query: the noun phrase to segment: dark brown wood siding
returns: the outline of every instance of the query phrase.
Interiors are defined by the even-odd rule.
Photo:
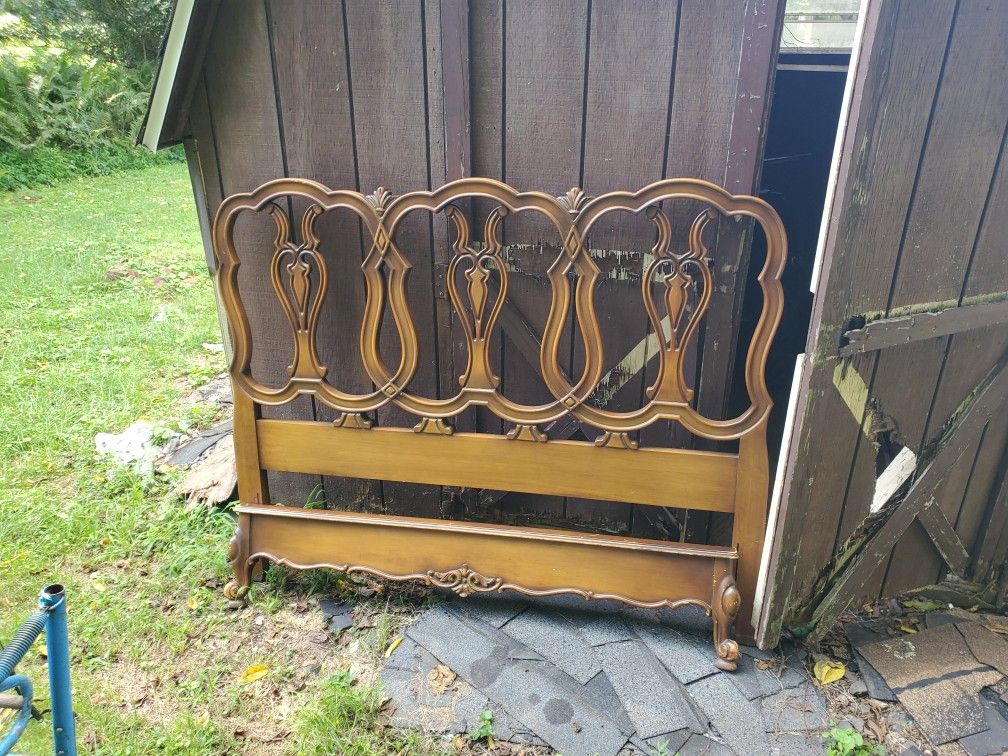
[[[382,185],[394,192],[436,186],[465,174],[498,177],[517,187],[561,194],[576,185],[590,193],[637,188],[662,177],[697,176],[748,194],[756,186],[783,0],[680,0],[673,2],[614,0],[425,0],[384,2],[303,0],[221,0],[188,115],[211,216],[222,197],[284,174],[368,192]],[[638,293],[644,256],[653,242],[652,229],[641,218],[600,226],[589,241],[604,272],[598,296],[611,378],[604,400],[623,410],[640,403],[647,377],[646,322]],[[509,395],[528,400],[545,393],[523,323],[541,333],[548,305],[544,262],[559,242],[535,219],[507,218],[503,229],[512,275],[508,334],[494,347],[498,366]],[[450,393],[458,379],[458,330],[442,280],[449,247],[446,227],[420,215],[402,228],[397,239],[415,266],[410,282],[411,307],[419,321],[438,325],[419,329],[425,359],[411,388],[431,396]],[[322,229],[333,290],[323,315],[323,354],[333,382],[361,389],[368,381],[354,360],[333,359],[355,351],[364,285],[357,269],[364,251],[357,221],[337,213]],[[692,365],[704,408],[719,415],[727,394],[746,264],[748,225],[734,223],[717,233],[714,317]],[[477,500],[466,492],[401,484],[270,475],[273,500],[294,505],[323,494],[336,505],[384,508],[402,513],[443,516]],[[561,519],[619,531],[678,536],[678,520],[623,504],[515,495],[482,499],[516,517]],[[249,224],[240,241],[258,259],[241,270],[257,339],[256,374],[277,377],[287,364],[283,345],[270,342],[269,332],[283,333],[264,267],[271,251],[269,227]],[[331,419],[329,410],[302,400],[272,411],[303,418]],[[652,429],[649,443],[690,443],[671,428]],[[499,421],[474,413],[458,420],[461,426],[500,429]],[[570,368],[577,372],[581,350],[576,329],[570,329]],[[695,209],[674,209],[680,239]],[[400,424],[405,420],[391,410],[376,417],[378,424]]]
[[[841,357],[842,334],[856,324],[914,312],[933,312],[1005,295],[1008,279],[1004,245],[1008,189],[1004,153],[1008,100],[1008,15],[1002,5],[981,0],[923,0],[911,3],[878,0],[871,2],[827,239],[808,347],[809,360],[785,488],[771,583],[769,639],[785,624],[804,624],[861,542],[878,476],[899,449],[907,446],[923,461],[932,457],[946,425],[1008,347],[1008,327],[1002,324]],[[980,556],[984,542],[997,542],[1006,516],[995,494],[1003,476],[1008,419],[997,412],[943,480],[936,493],[938,507],[972,558],[968,576],[983,581],[991,572]],[[925,528],[915,520],[888,554],[846,599],[852,604],[934,583],[948,572]]]

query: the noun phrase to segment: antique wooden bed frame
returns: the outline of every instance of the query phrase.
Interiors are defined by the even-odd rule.
[[[694,179],[665,179],[633,193],[618,191],[589,199],[577,189],[559,198],[540,192],[520,192],[497,180],[467,177],[436,189],[393,196],[381,189],[369,196],[300,179],[274,179],[250,193],[232,195],[221,204],[212,226],[219,291],[232,337],[231,375],[235,404],[234,433],[240,504],[228,555],[236,577],[225,591],[234,598],[247,590],[254,568],[268,561],[300,569],[325,568],[447,588],[458,594],[513,591],[532,596],[575,594],[588,599],[612,599],[639,607],[700,606],[712,616],[716,665],[732,671],[740,650],[730,635],[738,611],[750,609],[764,538],[768,483],[766,427],[771,401],[763,376],[768,352],[783,306],[780,278],[786,255],[786,236],[780,219],[767,203]],[[734,513],[732,546],[724,547],[518,526],[439,520],[270,505],[266,470],[547,494]],[[767,258],[758,278],[764,307],[749,346],[744,372],[751,406],[732,420],[709,419],[692,407],[682,359],[708,307],[714,284],[702,232],[716,214],[757,220],[766,236]],[[604,353],[593,293],[600,271],[583,241],[599,217],[614,211],[644,212],[654,222],[657,239],[643,275],[642,302],[658,342],[658,371],[642,408],[613,412],[588,401],[603,375]],[[557,230],[559,252],[548,269],[552,301],[541,340],[540,369],[553,401],[534,406],[514,402],[502,394],[487,349],[507,293],[508,275],[498,228],[506,214],[524,212],[544,215]],[[457,395],[440,399],[414,395],[406,389],[418,366],[419,342],[405,293],[410,263],[394,241],[398,224],[409,212],[444,212],[456,229],[445,284],[468,341],[468,360]],[[366,394],[348,393],[327,381],[317,348],[317,327],[328,276],[315,226],[320,214],[340,207],[357,213],[371,243],[362,265],[367,297],[360,327],[360,357],[374,388]],[[272,284],[292,329],[293,356],[284,385],[268,387],[252,376],[253,337],[238,285],[239,257],[233,235],[236,218],[245,211],[270,213],[278,228],[271,263]],[[690,433],[709,439],[739,441],[737,454],[639,445],[629,434],[660,420],[678,421]],[[338,411],[336,422],[264,419],[260,407],[285,403],[306,394]],[[672,252],[672,225],[662,205],[675,200],[699,201],[707,207],[691,224],[686,252]],[[482,406],[514,427],[506,435],[454,432],[450,420],[472,406]],[[584,346],[584,370],[573,384],[561,366],[561,341],[571,305]],[[540,427],[569,414],[600,433],[594,441],[549,440]],[[402,355],[398,365],[391,369],[380,354],[379,341],[385,307],[390,308]],[[419,418],[415,428],[375,427],[365,414],[392,404]],[[494,204],[484,224],[484,243],[471,242],[468,217],[459,206],[474,197]],[[307,202],[296,241],[285,207],[300,207]],[[747,615],[739,637],[752,638]]]

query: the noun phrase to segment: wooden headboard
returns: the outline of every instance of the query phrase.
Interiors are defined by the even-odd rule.
[[[231,546],[235,594],[249,584],[253,567],[264,560],[416,580],[466,593],[511,589],[534,595],[568,593],[617,599],[640,606],[700,605],[713,612],[719,664],[732,669],[738,648],[727,634],[737,612],[750,608],[764,535],[768,483],[766,425],[772,402],[763,378],[769,347],[783,310],[780,278],[786,255],[784,227],[771,207],[756,197],[731,195],[713,184],[693,179],[666,179],[634,192],[613,192],[589,199],[576,189],[558,198],[539,192],[521,192],[493,179],[469,178],[436,189],[393,196],[381,188],[369,196],[300,179],[280,179],[223,201],[213,224],[218,286],[234,344],[230,372],[235,390],[235,442],[239,473],[239,525]],[[270,505],[266,470],[310,473],[582,497],[734,513],[732,547],[720,547],[532,528],[362,514]],[[754,218],[767,238],[767,257],[758,277],[764,307],[748,348],[745,375],[750,405],[734,419],[705,418],[695,407],[683,360],[707,311],[715,284],[704,231],[719,216]],[[641,406],[621,413],[592,402],[606,363],[596,303],[599,269],[584,241],[595,223],[613,212],[643,213],[654,223],[656,240],[642,275],[641,303],[657,341],[658,370]],[[511,213],[539,213],[556,230],[558,251],[547,271],[552,296],[541,339],[539,370],[551,399],[535,405],[509,399],[493,369],[489,346],[508,294],[508,273],[500,231],[502,220]],[[438,398],[411,393],[410,384],[422,359],[418,329],[407,300],[410,256],[394,242],[401,222],[413,211],[444,214],[455,229],[445,287],[465,335],[467,358],[454,395]],[[356,354],[372,384],[371,390],[353,394],[330,382],[318,352],[319,317],[330,283],[317,229],[318,218],[337,208],[357,214],[369,240],[361,268],[367,291]],[[236,219],[244,212],[269,213],[277,227],[269,271],[278,302],[289,323],[293,357],[282,385],[266,385],[252,374],[254,339],[238,283],[240,260],[234,237]],[[703,439],[739,441],[737,454],[639,445],[633,433],[659,421],[673,421]],[[262,418],[260,407],[285,403],[306,394],[338,411],[335,423]],[[511,429],[502,434],[455,432],[451,420],[475,405],[487,408]],[[667,204],[687,200],[705,206],[689,227],[685,252],[675,252]],[[591,441],[550,440],[542,427],[567,415],[595,433]],[[567,376],[564,337],[572,311],[583,347],[581,375]],[[415,427],[374,427],[371,414],[391,404],[415,417]],[[380,346],[387,311],[398,340],[398,364],[388,365]],[[472,241],[469,200],[493,207],[481,221],[482,242]],[[287,208],[305,207],[295,234]],[[741,636],[752,635],[746,612]]]

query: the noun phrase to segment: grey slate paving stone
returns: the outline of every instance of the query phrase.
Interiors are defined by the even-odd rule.
[[[783,732],[809,732],[818,733],[828,726],[827,706],[824,698],[812,683],[807,683],[794,689],[782,691],[776,694],[761,699],[765,728],[768,733]]]
[[[787,657],[782,664],[765,670],[759,669],[756,664],[757,660],[743,654],[738,661],[738,670],[729,676],[732,682],[750,701],[801,685],[807,678],[795,656]]]
[[[696,734],[691,728],[684,728],[677,731],[652,738],[646,741],[647,750],[642,752],[649,756],[659,753],[674,754],[679,753],[689,739]]]
[[[826,751],[821,736],[816,733],[804,734],[783,733],[769,735],[770,741],[770,756],[822,756]]]
[[[425,650],[409,637],[404,637],[403,640],[384,662],[384,668],[389,668],[405,670],[416,670],[421,660],[421,655]]]
[[[504,709],[497,707],[487,699],[487,706],[493,713],[492,730],[495,740],[502,740],[514,743],[539,746],[547,745],[524,725],[515,719]]]
[[[942,612],[933,611],[925,614],[924,620],[926,629],[930,629],[947,624],[956,624],[967,621],[962,618]]]
[[[888,702],[894,702],[897,700],[896,696],[873,666],[859,653],[855,650],[854,654],[858,667],[859,672],[867,690],[868,695],[872,698],[876,700]]]
[[[710,637],[702,637],[695,634],[660,625],[638,625],[634,628],[637,635],[670,672],[682,683],[687,684],[717,672],[714,662],[716,655]]]
[[[755,659],[766,660],[773,658],[775,654],[771,652],[765,651],[755,647],[740,645],[740,652]]]
[[[536,651],[544,658],[557,666],[583,685],[599,673],[601,668],[591,648],[576,627],[559,612],[533,608],[520,614],[503,626],[504,632]]]
[[[732,749],[740,754],[764,754],[769,752],[769,743],[765,732],[763,716],[758,703],[749,701],[730,680],[731,674],[715,674],[686,686],[688,693],[703,711],[720,736]],[[695,739],[691,739],[681,753],[702,753],[702,751],[688,751]],[[711,751],[711,753],[726,753],[730,751]]]
[[[339,615],[346,614],[352,611],[353,607],[351,603],[328,598],[323,598],[319,600],[319,610],[325,617],[330,618]]]
[[[328,631],[331,633],[338,634],[345,630],[353,626],[353,620],[350,614],[340,614],[331,618],[328,627]]]
[[[585,694],[591,698],[595,706],[600,710],[605,711],[627,732],[634,732],[634,727],[626,713],[620,705],[618,695],[605,673],[601,671],[586,683],[583,690]]]
[[[647,648],[643,641],[635,640],[607,644],[594,648],[603,669],[615,689],[626,713],[635,726],[637,735],[644,740],[688,727],[699,733],[705,729],[698,720],[679,683]]]
[[[600,756],[614,756],[626,743],[628,736],[606,713],[595,709],[579,684],[560,670],[541,662],[509,659],[508,654],[519,644],[513,638],[485,623],[474,623],[454,612],[446,605],[439,605],[426,612],[417,623],[407,629],[407,635],[425,648],[469,683],[487,695],[493,706],[500,707],[556,750],[568,754],[585,754],[596,753]]]
[[[395,726],[413,728],[429,732],[464,733],[478,728],[480,712],[487,708],[487,698],[464,682],[458,683],[455,688],[438,694],[431,690],[426,682],[428,673],[438,662],[431,654],[424,652],[415,656],[417,662],[412,669],[387,667],[382,670],[381,679],[384,691],[389,698],[393,709],[391,721]]]
[[[874,632],[855,623],[848,623],[844,625],[845,633],[853,649],[859,672],[865,684],[869,696],[876,700],[891,702],[897,701],[896,696],[880,674],[864,657],[857,649],[861,646],[874,642],[884,637],[880,634]]]
[[[1002,706],[992,701],[988,695],[981,695],[984,717],[989,729],[985,731],[968,736],[957,741],[969,756],[1000,756],[1008,746],[1008,721],[1001,710]]]
[[[963,637],[970,651],[978,661],[996,669],[1001,673],[1008,675],[1008,640],[993,632],[979,622],[967,622],[956,626]]]
[[[472,619],[488,623],[496,628],[500,628],[528,608],[528,603],[519,600],[494,596],[474,596],[453,601],[452,604],[459,612]]]
[[[170,465],[185,467],[191,465],[212,447],[232,432],[233,422],[229,420],[214,427],[191,439],[174,451],[167,460]]]
[[[932,744],[940,745],[987,730],[978,698],[981,689],[1001,678],[1000,674],[976,661],[955,625],[944,625],[904,637],[885,639],[860,647],[860,652],[884,677],[916,724]]]
[[[592,612],[587,612],[570,618],[578,627],[581,634],[590,645],[595,646],[635,639],[636,635],[630,623],[623,616],[605,615]]]
[[[487,709],[493,712],[493,732],[495,739],[531,745],[545,745],[529,729],[509,716],[506,711],[492,705],[487,696],[460,679],[455,688],[437,696],[426,684],[428,672],[440,663],[432,654],[409,638],[404,639],[386,662],[381,674],[381,681],[394,709],[391,720],[396,726],[453,734],[472,733],[481,725],[481,713]]]
[[[677,751],[677,756],[737,756],[737,753],[744,754],[755,754],[761,752],[755,751],[748,751],[736,752],[726,745],[703,735],[695,734]]]

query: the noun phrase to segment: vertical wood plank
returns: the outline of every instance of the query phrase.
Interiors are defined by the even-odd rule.
[[[288,171],[292,176],[312,179],[334,188],[358,189],[348,61],[342,4],[320,0],[268,0],[276,81]],[[360,223],[354,215],[343,211],[326,213],[316,222],[330,283],[320,318],[318,345],[321,359],[328,369],[326,380],[343,390],[362,394],[373,389],[360,358],[358,341],[365,296],[364,280],[360,268],[363,253]],[[323,480],[327,502],[339,508],[380,507],[382,486],[375,481],[327,476]],[[334,421],[337,413],[318,401],[316,419]],[[294,202],[295,228],[307,206],[304,202]]]
[[[976,541],[991,499],[994,495],[1008,432],[1008,416],[1003,413],[992,418],[981,442],[977,444],[975,456],[968,472],[947,483],[940,499],[942,510],[954,525],[961,539],[968,547]],[[955,335],[939,341],[947,350],[932,406],[926,435],[931,436],[945,423],[984,374],[985,367],[994,364],[1008,349],[1008,331],[1003,327],[990,327]],[[1005,263],[1004,239],[1008,237],[1008,162],[1005,158],[1006,144],[1002,135],[997,168],[983,207],[982,218],[969,265],[969,275],[959,299],[961,304],[1008,291],[1008,267]],[[980,192],[979,185],[972,189],[975,198]],[[937,579],[940,573],[936,571],[933,577]]]
[[[915,193],[891,295],[890,311],[930,302],[958,302],[965,288],[984,210],[1002,142],[1008,110],[1008,88],[1002,86],[1008,74],[1008,46],[1000,43],[1008,38],[1008,14],[984,0],[961,0],[933,113],[930,132],[924,150]],[[928,438],[926,424],[945,355],[946,339],[934,339],[878,353],[872,397],[897,424],[902,441],[920,454]],[[942,565],[933,550],[899,546],[894,550],[882,595],[890,596],[920,584],[925,575],[937,575]],[[954,523],[962,495],[954,480],[948,480],[938,499],[945,516]],[[847,506],[864,517],[874,487],[848,491]],[[966,453],[957,467],[959,486],[965,486],[974,456]],[[959,402],[996,359],[978,366]],[[862,444],[857,464],[872,468],[874,456],[864,459],[870,445]],[[948,417],[931,426],[934,433]]]
[[[501,121],[501,178],[519,190],[537,189],[558,195],[581,183],[582,142],[586,51],[589,21],[587,0],[542,3],[531,0],[503,0],[501,11],[503,64]],[[542,274],[558,253],[561,241],[541,218],[509,217],[504,224],[504,238],[509,267],[509,300],[541,335],[549,305],[549,286]],[[550,397],[541,378],[519,357],[517,348],[505,337],[501,385],[508,396],[521,401],[540,402]],[[501,507],[507,516],[536,521],[561,521],[565,511],[562,497],[536,497],[515,494],[507,497]]]
[[[264,2],[222,1],[205,62],[205,81],[220,173],[222,195],[248,191],[264,182],[285,174]],[[235,233],[236,246],[243,258],[239,281],[257,345],[252,357],[252,371],[263,380],[277,385],[284,380],[293,338],[270,283],[268,267],[272,254],[273,228],[268,218],[240,220]],[[270,472],[269,487],[274,502],[296,505],[305,503],[321,483],[320,477]],[[311,401],[302,398],[281,407],[263,408],[264,417],[296,419],[314,419]]]
[[[621,189],[635,189],[660,179],[667,146],[665,135],[676,34],[677,4],[660,0],[593,0],[591,7],[591,46],[587,75],[582,188],[590,195]],[[603,272],[596,288],[597,309],[604,340],[604,375],[618,368],[633,376],[604,403],[609,410],[626,411],[640,407],[644,389],[644,349],[634,362],[624,359],[645,339],[650,328],[641,299],[640,282],[654,238],[654,226],[642,215],[615,212],[599,220],[585,241]],[[565,512],[568,519],[614,531],[629,530],[632,505],[569,498]],[[583,365],[583,349],[578,341],[574,365]]]
[[[408,191],[431,181],[431,139],[437,139],[443,146],[443,135],[435,134],[444,121],[430,121],[425,4],[383,0],[367,3],[354,1],[346,2],[347,38],[360,189],[368,193],[382,185],[394,193]],[[408,285],[408,302],[418,328],[420,363],[409,390],[420,395],[438,396],[439,386],[437,330],[421,325],[435,322],[433,226],[429,215],[415,213],[402,221],[394,241],[414,267]],[[442,515],[441,488],[385,482],[383,486],[384,506],[393,512],[420,516]],[[389,363],[398,357],[398,343],[390,317],[383,322],[382,351]],[[378,420],[381,425],[413,425],[416,420],[395,409],[380,410]]]

